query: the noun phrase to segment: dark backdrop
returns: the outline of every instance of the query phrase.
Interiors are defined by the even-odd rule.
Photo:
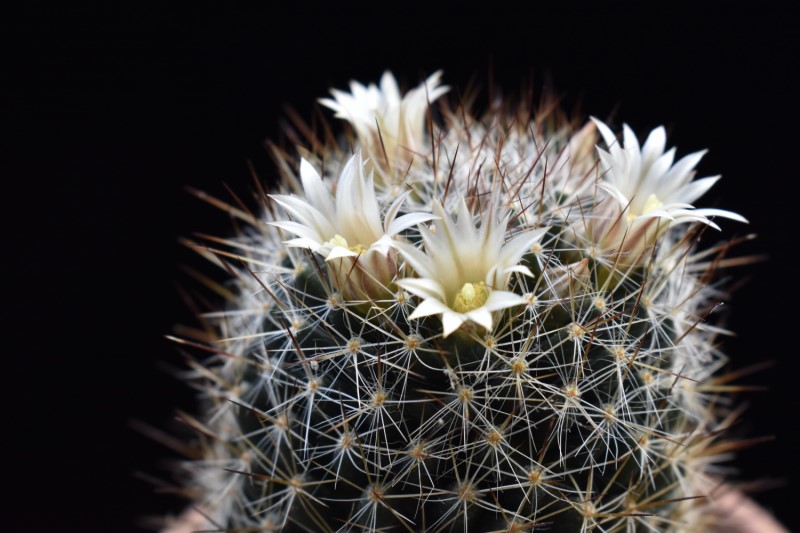
[[[367,10],[340,5],[321,9],[311,6],[256,11],[199,2],[192,10],[133,2],[126,7],[38,7],[0,21],[4,43],[0,71],[3,202],[3,286],[11,291],[2,301],[4,397],[2,423],[4,489],[12,494],[0,508],[0,529],[7,531],[137,531],[144,517],[180,509],[178,500],[158,494],[140,475],[164,477],[163,463],[176,455],[131,429],[132,420],[167,428],[177,407],[192,409],[192,394],[158,366],[180,364],[175,348],[162,338],[178,323],[192,322],[176,288],[193,284],[178,266],[201,263],[178,245],[177,238],[199,231],[226,235],[231,227],[226,217],[186,193],[187,185],[226,197],[225,185],[246,196],[252,189],[248,160],[266,180],[274,172],[262,142],[280,138],[285,103],[309,119],[316,99],[354,79],[371,82],[389,67],[408,88],[441,67],[450,86],[463,87],[473,78],[483,85],[490,77],[512,95],[525,80],[557,90],[568,108],[630,124],[640,135],[663,123],[681,154],[707,147],[700,174],[723,174],[723,178],[704,202],[748,215],[750,227],[724,223],[726,237],[754,232],[760,237],[739,252],[769,254],[767,262],[733,272],[748,281],[731,298],[726,320],[739,335],[724,342],[735,369],[768,360],[776,365],[743,381],[770,386],[767,391],[747,393],[744,435],[776,438],[742,453],[736,464],[743,479],[766,480],[773,488],[754,495],[790,526],[800,526],[792,499],[797,494],[798,324],[797,233],[797,63],[796,18],[783,9],[762,3],[753,12],[727,6],[640,8],[500,8],[499,1],[477,11],[460,4],[417,10],[398,2]]]

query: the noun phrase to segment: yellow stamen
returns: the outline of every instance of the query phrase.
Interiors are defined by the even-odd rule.
[[[353,246],[349,247],[349,250],[355,253],[359,254],[363,254],[367,249],[367,247],[360,243]]]
[[[642,208],[640,214],[633,211],[629,211],[627,218],[628,222],[630,222],[639,216],[643,215],[659,208],[663,206],[663,202],[654,194],[651,194],[646,200]]]
[[[336,235],[325,244],[333,246],[339,246],[344,248],[348,248],[348,244],[345,238],[339,234],[334,234]]]
[[[338,246],[349,250],[355,253],[359,254],[363,254],[369,247],[359,243],[355,245],[351,246],[343,236],[339,234],[335,234],[335,236],[331,239],[324,244],[326,244],[332,247]]]
[[[458,312],[463,313],[471,311],[484,305],[488,299],[490,290],[483,281],[476,283],[465,283],[455,298],[453,309]]]
[[[657,209],[663,206],[663,202],[654,194],[651,194],[647,199],[642,209],[642,214],[644,214]]]

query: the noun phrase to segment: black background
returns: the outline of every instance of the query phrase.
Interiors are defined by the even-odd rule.
[[[724,342],[735,369],[770,360],[776,365],[742,381],[770,388],[739,396],[750,406],[738,431],[752,437],[777,437],[742,453],[735,464],[744,480],[765,480],[772,488],[754,495],[792,528],[800,525],[792,498],[798,494],[798,330],[797,251],[798,112],[797,19],[785,9],[763,3],[751,11],[718,4],[689,7],[501,8],[498,1],[478,10],[456,4],[418,9],[396,2],[373,8],[299,6],[257,10],[199,2],[191,9],[135,2],[102,8],[41,6],[3,18],[0,76],[0,118],[2,170],[3,365],[2,456],[3,487],[13,495],[0,506],[0,529],[7,531],[138,531],[146,516],[179,511],[180,501],[158,494],[137,473],[166,477],[163,464],[175,454],[131,429],[131,420],[168,428],[177,406],[192,410],[192,394],[158,366],[180,364],[175,347],[162,338],[178,323],[192,322],[176,287],[193,285],[178,266],[202,263],[178,245],[177,238],[199,231],[224,235],[231,232],[228,218],[185,192],[187,184],[226,198],[225,183],[244,197],[253,189],[248,160],[265,180],[275,173],[262,142],[280,139],[286,103],[308,120],[316,113],[314,102],[332,87],[345,88],[348,80],[377,81],[384,68],[392,69],[407,89],[441,67],[450,86],[463,88],[473,78],[485,86],[490,76],[510,95],[527,80],[562,93],[567,108],[629,124],[641,135],[663,123],[680,155],[702,148],[711,149],[698,168],[702,175],[721,173],[724,177],[701,203],[741,212],[751,220],[749,227],[725,221],[723,237],[757,233],[759,238],[738,251],[770,255],[765,263],[732,271],[737,280],[746,280],[721,316],[738,335]]]

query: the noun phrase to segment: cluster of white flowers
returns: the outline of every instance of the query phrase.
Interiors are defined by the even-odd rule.
[[[285,242],[320,254],[328,261],[349,257],[351,261],[337,268],[344,294],[365,298],[381,298],[396,285],[421,299],[409,318],[441,314],[444,337],[470,321],[491,332],[493,312],[525,303],[524,295],[507,291],[512,273],[532,276],[528,268],[519,264],[522,256],[538,243],[553,225],[562,228],[559,238],[572,240],[574,246],[617,267],[631,268],[649,260],[654,248],[674,225],[698,222],[719,229],[711,218],[720,217],[746,222],[739,214],[719,209],[696,209],[691,203],[704,194],[720,176],[694,180],[695,168],[705,151],[689,154],[673,164],[676,149],[665,151],[666,137],[663,126],[651,131],[642,147],[628,125],[623,126],[624,147],[606,124],[596,119],[570,138],[563,148],[546,153],[540,148],[553,139],[521,139],[510,131],[502,167],[490,168],[495,146],[478,137],[489,132],[476,128],[474,140],[447,136],[434,148],[424,128],[428,106],[449,88],[439,85],[440,71],[401,98],[395,77],[386,71],[379,86],[351,82],[351,93],[332,89],[333,99],[319,100],[352,126],[363,149],[350,158],[341,173],[326,185],[308,161],[300,162],[300,176],[306,199],[293,195],[273,195],[290,219],[273,223],[298,237]],[[367,165],[368,161],[399,158],[402,151],[404,161],[429,158],[434,165],[406,167],[403,177],[409,189],[398,197],[392,167]],[[596,127],[608,150],[595,146],[599,162],[588,156],[586,146],[594,146]],[[411,244],[402,232],[416,225],[420,244]],[[552,157],[555,170],[544,177],[534,173],[547,168],[545,157]],[[470,161],[456,165],[457,154],[468,150]],[[453,161],[436,159],[433,150],[453,156]],[[397,250],[409,268],[403,268],[393,250]],[[462,136],[468,128],[451,128]],[[554,272],[565,267],[553,264]],[[336,188],[334,201],[329,189]]]

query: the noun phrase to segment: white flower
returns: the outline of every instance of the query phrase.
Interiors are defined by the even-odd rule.
[[[361,144],[368,147],[373,158],[383,159],[387,156],[391,161],[396,157],[403,156],[402,152],[410,153],[424,151],[425,114],[429,103],[434,101],[450,89],[446,86],[439,85],[441,71],[435,72],[424,82],[401,98],[397,82],[391,73],[387,71],[382,76],[379,89],[374,83],[366,86],[354,81],[350,83],[351,94],[335,89],[330,89],[334,99],[322,98],[319,102],[336,112],[336,117],[348,120],[355,130]]]
[[[415,224],[431,220],[433,214],[416,212],[396,217],[409,192],[400,196],[390,205],[382,219],[381,208],[376,196],[372,174],[365,176],[361,154],[357,153],[348,160],[337,183],[335,198],[331,195],[317,171],[304,159],[300,162],[300,176],[306,199],[291,195],[270,195],[294,219],[290,221],[277,221],[272,224],[298,236],[285,242],[290,246],[306,248],[322,255],[329,264],[336,259],[349,258],[344,266],[340,261],[336,263],[340,270],[349,275],[353,262],[357,262],[368,279],[359,281],[362,290],[369,279],[385,288],[397,271],[391,248],[392,237]],[[368,295],[375,292],[366,290]]]
[[[719,229],[709,218],[716,216],[746,222],[743,217],[730,211],[709,208],[695,209],[692,203],[706,192],[720,177],[716,176],[694,180],[695,168],[706,151],[689,154],[673,164],[675,148],[665,152],[666,136],[663,126],[651,131],[641,148],[635,135],[627,125],[622,126],[624,146],[619,143],[610,128],[599,120],[592,118],[608,147],[608,151],[598,148],[602,178],[599,188],[610,197],[606,202],[599,202],[592,214],[584,218],[586,236],[601,255],[610,254],[612,262],[624,267],[640,263],[651,255],[653,247],[669,228],[679,224],[697,222]]]
[[[508,216],[497,222],[491,215],[484,217],[480,228],[476,228],[466,203],[462,198],[456,221],[451,218],[438,201],[433,203],[433,212],[438,218],[431,229],[419,226],[425,251],[407,243],[395,241],[394,245],[419,277],[397,280],[397,285],[423,299],[408,318],[413,319],[436,314],[442,314],[443,336],[447,336],[469,320],[489,330],[493,327],[492,312],[517,305],[523,305],[527,302],[523,296],[506,290],[513,272],[533,276],[528,267],[519,264],[522,257],[544,234],[548,228],[531,229],[517,235],[504,243]]]
[[[604,182],[600,186],[613,197],[626,212],[625,216],[628,222],[641,218],[664,218],[670,221],[669,225],[691,222],[699,222],[720,229],[707,217],[716,216],[746,222],[745,218],[731,211],[707,208],[695,209],[692,203],[712,187],[721,176],[708,177],[692,181],[695,175],[694,168],[706,152],[705,150],[689,154],[674,164],[675,147],[665,153],[666,135],[663,126],[652,130],[641,148],[635,135],[627,125],[623,125],[624,146],[620,145],[610,128],[599,120],[592,118],[608,146],[608,152],[598,147]]]

